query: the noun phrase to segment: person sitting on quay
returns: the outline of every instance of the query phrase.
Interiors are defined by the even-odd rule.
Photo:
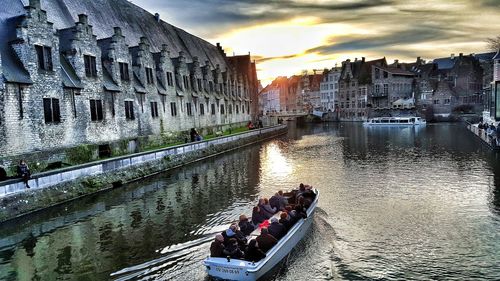
[[[267,219],[266,217],[261,211],[258,205],[253,208],[252,217],[251,217],[253,225],[257,227],[258,225],[262,223]]]
[[[225,257],[229,257],[233,259],[241,259],[244,257],[244,253],[243,252],[239,247],[239,243],[237,239],[235,238],[230,238],[223,251],[223,253]]]
[[[17,173],[19,177],[21,177],[26,187],[27,188],[29,189],[30,187],[28,183],[30,178],[31,177],[29,168],[27,164],[24,160],[21,160],[20,163],[17,168]]]
[[[253,124],[252,121],[249,121],[247,125],[247,128],[250,130],[256,129],[255,128]]]
[[[266,253],[268,251],[277,243],[277,239],[270,234],[269,233],[267,228],[263,228],[261,229],[261,233],[256,239],[256,240],[261,250]]]
[[[266,219],[268,219],[272,217],[278,210],[275,208],[271,207],[270,203],[269,205],[269,200],[266,198],[261,198],[258,205],[261,210],[261,212],[265,215]]]
[[[229,241],[229,239],[233,238],[237,240],[238,244],[242,247],[245,247],[247,240],[246,236],[239,230],[236,223],[234,223],[230,225],[230,226],[227,230],[221,233],[224,237],[225,242],[227,248]]]
[[[268,230],[269,234],[270,234],[278,240],[279,240],[286,235],[286,231],[287,233],[285,226],[282,224],[278,222],[280,221],[276,218],[274,217],[272,218],[271,219],[271,223],[268,228]]]
[[[224,238],[222,234],[218,234],[215,236],[215,240],[211,243],[210,249],[211,257],[224,257],[224,253],[223,252],[225,248],[224,243]]]
[[[279,223],[283,225],[288,233],[289,229],[290,230],[293,225],[290,217],[286,211],[285,211],[280,214],[280,218]]]
[[[249,221],[246,215],[240,215],[239,220],[238,226],[239,226],[241,232],[246,236],[250,235],[255,229],[255,226],[250,222]]]
[[[252,262],[257,262],[266,257],[266,255],[260,248],[256,240],[255,239],[251,239],[249,243],[246,251],[245,252],[245,260]]]

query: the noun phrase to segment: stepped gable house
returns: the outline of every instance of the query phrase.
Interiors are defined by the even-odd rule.
[[[158,14],[153,15],[125,0],[78,1],[72,0],[3,0],[2,5],[9,8],[0,12],[0,154],[2,158],[36,152],[53,151],[85,144],[107,144],[115,142],[131,141],[142,136],[180,133],[193,127],[221,130],[223,126],[243,124],[251,119],[256,109],[258,85],[255,63],[251,62],[250,55],[227,57],[220,45],[215,46],[161,20]]]

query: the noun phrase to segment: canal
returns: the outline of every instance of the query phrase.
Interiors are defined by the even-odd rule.
[[[302,182],[311,184],[321,190],[320,202],[310,234],[266,280],[500,280],[500,155],[490,151],[461,126],[449,124],[429,125],[425,128],[364,128],[359,124],[331,123],[299,127],[291,126],[286,136],[242,149],[158,175],[124,187],[89,197],[0,225],[0,280],[208,280],[200,262],[206,257],[214,234],[221,231],[242,213],[248,213],[260,196],[269,196],[278,189],[290,189]]]

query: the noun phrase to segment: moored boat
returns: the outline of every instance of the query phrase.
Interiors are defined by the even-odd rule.
[[[257,280],[264,275],[285,258],[296,245],[307,233],[312,223],[312,219],[319,199],[319,193],[317,189],[313,189],[316,196],[307,211],[307,218],[302,218],[293,225],[284,237],[279,240],[277,244],[268,251],[265,258],[257,262],[251,262],[244,260],[225,258],[217,258],[209,257],[205,259],[203,263],[205,266],[208,274],[213,277],[225,280],[250,281]],[[249,240],[254,238],[260,233],[260,229],[252,233]]]
[[[367,121],[363,123],[366,126],[425,126],[426,124],[426,120],[419,117],[414,116],[410,116],[408,117],[381,117],[368,119]]]

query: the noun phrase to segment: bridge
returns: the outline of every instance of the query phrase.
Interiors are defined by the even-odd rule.
[[[297,117],[301,117],[309,115],[309,113],[305,112],[270,112],[266,114],[268,115],[266,116],[275,117],[286,118]]]

